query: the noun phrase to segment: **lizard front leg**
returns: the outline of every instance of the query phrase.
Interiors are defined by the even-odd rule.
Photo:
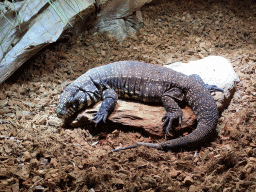
[[[103,91],[102,98],[103,100],[99,110],[95,115],[92,121],[94,121],[96,125],[102,121],[105,123],[107,118],[113,110],[115,107],[116,103],[118,99],[117,93],[112,89],[107,89]]]
[[[181,109],[176,101],[177,101],[181,102],[184,98],[184,94],[182,93],[180,89],[176,88],[172,88],[165,92],[161,98],[161,100],[166,111],[166,113],[162,119],[163,123],[163,129],[169,134],[170,131],[174,120],[177,119],[179,120],[179,124],[181,127],[182,121],[182,116],[183,114]]]

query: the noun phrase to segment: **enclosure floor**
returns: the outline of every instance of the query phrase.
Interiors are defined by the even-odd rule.
[[[121,43],[104,35],[98,36],[93,35],[93,31],[90,27],[82,34],[65,41],[58,42],[46,48],[32,58],[7,81],[0,86],[0,191],[33,191],[37,188],[43,187],[45,191],[170,191],[188,191],[192,192],[205,191],[256,191],[256,185],[256,78],[256,0],[241,1],[227,0],[222,1],[184,0],[178,1],[174,0],[162,4],[144,6],[142,10],[145,26],[138,31],[137,38],[128,38]],[[165,139],[153,138],[135,131],[123,130],[118,127],[101,126],[97,127],[83,127],[72,129],[68,127],[61,127],[55,113],[59,95],[68,83],[87,71],[88,69],[121,60],[136,60],[161,65],[178,61],[184,62],[203,58],[212,55],[218,55],[227,58],[232,64],[241,81],[237,86],[237,90],[228,108],[221,114],[217,128],[220,132],[219,138],[195,150],[175,152],[166,152],[141,147],[115,153],[109,151],[114,148],[133,144],[137,142],[160,142]]]

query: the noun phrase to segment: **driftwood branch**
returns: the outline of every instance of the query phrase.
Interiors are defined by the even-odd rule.
[[[125,101],[119,100],[115,109],[111,115],[109,116],[108,120],[114,123],[131,126],[135,128],[142,128],[151,135],[162,136],[165,134],[162,128],[162,122],[161,120],[165,113],[163,107],[159,106],[153,106],[135,102]],[[100,102],[92,108],[87,109],[79,114],[74,121],[72,121],[70,125],[73,127],[77,127],[86,124],[92,124],[91,119],[93,118],[93,114],[99,110]],[[179,129],[184,129],[190,127],[195,123],[196,117],[193,112],[188,106],[181,110],[183,111],[183,123],[181,128],[178,125],[175,130]]]

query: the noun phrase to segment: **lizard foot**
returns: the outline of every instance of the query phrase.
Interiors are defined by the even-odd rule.
[[[116,101],[115,101],[111,98],[108,98],[104,99],[99,110],[95,115],[92,120],[96,125],[102,121],[105,123],[106,123],[106,121],[110,113],[112,112],[115,105]]]
[[[213,85],[205,84],[205,86],[210,92],[221,91],[219,92],[224,92],[224,90],[220,88],[215,85]]]
[[[202,85],[204,85],[210,92],[221,91],[219,92],[224,92],[224,90],[220,88],[215,85],[213,85],[205,84],[202,79],[198,74],[193,74],[189,76],[194,79]]]
[[[98,110],[98,112],[94,114],[94,116],[92,120],[96,125],[97,127],[98,123],[100,123],[102,120],[105,124],[106,122],[106,120],[108,116],[108,112],[99,112]]]
[[[179,121],[180,128],[182,125],[182,111],[177,111],[172,113],[171,112],[167,112],[162,119],[163,123],[163,128],[169,135],[170,133],[170,129],[171,131],[172,124],[175,119],[178,119]]]

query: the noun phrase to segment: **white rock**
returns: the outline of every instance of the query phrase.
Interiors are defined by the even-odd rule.
[[[224,91],[223,93],[219,92],[215,92],[213,96],[216,101],[218,106],[221,111],[228,106],[229,102],[233,95],[235,91],[235,86],[240,80],[233,68],[231,63],[225,58],[220,56],[210,56],[203,59],[195,61],[191,61],[188,63],[177,62],[172,64],[166,65],[164,67],[170,68],[176,71],[177,71],[181,72],[187,75],[197,74],[203,79],[204,83],[212,85],[217,85],[218,87],[223,89]]]

